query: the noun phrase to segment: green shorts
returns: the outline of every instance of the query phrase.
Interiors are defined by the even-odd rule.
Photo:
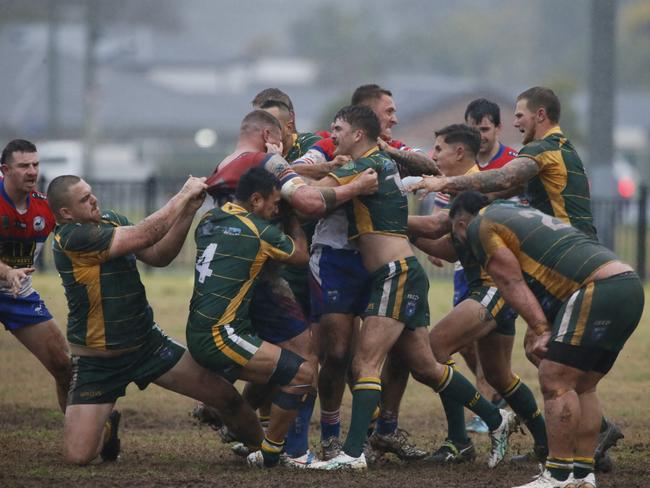
[[[644,305],[644,288],[635,272],[627,272],[590,283],[577,290],[561,307],[554,320],[550,346],[555,342],[576,346],[597,348],[613,352],[619,352],[627,340],[636,328],[640,320]]]
[[[106,358],[72,355],[72,377],[67,401],[68,405],[81,404],[98,404],[113,403],[120,397],[124,396],[128,383],[135,382],[142,391],[152,382],[174,367],[186,350],[185,347],[171,339],[158,327],[154,326],[143,345],[135,351],[128,352],[116,357]]]
[[[256,353],[263,341],[255,334],[250,321],[240,321],[239,323],[214,326],[209,330],[197,330],[188,326],[186,334],[189,351],[197,363],[233,382],[238,379],[240,371]]]
[[[404,323],[405,327],[412,330],[418,327],[428,327],[430,320],[428,298],[429,281],[422,267],[415,257],[411,256],[401,260],[388,263],[370,274],[370,301],[362,316],[378,316],[389,317]]]
[[[515,336],[515,322],[518,314],[507,304],[496,287],[486,286],[481,286],[470,289],[467,298],[477,301],[486,308],[496,322],[496,327],[494,331],[502,335]]]

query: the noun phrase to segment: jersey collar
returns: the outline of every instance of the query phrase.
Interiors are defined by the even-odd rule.
[[[221,210],[225,212],[231,214],[235,215],[233,214],[250,213],[246,209],[232,202],[226,202],[221,208]]]
[[[17,210],[15,204],[6,191],[3,178],[0,178],[0,196],[15,209]],[[27,196],[25,206],[26,209],[29,209],[30,203],[30,199],[31,191]],[[22,213],[22,211],[19,212]]]
[[[376,146],[371,147],[371,148],[361,155],[359,159],[370,156],[371,155],[374,153],[379,151],[379,147],[375,145]]]
[[[559,125],[556,125],[548,130],[542,137],[542,139],[544,139],[549,136],[553,134],[560,134],[562,135],[563,133]]]

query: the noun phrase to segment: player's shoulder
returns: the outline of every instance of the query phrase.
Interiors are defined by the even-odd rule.
[[[108,210],[103,210],[101,213],[101,223],[115,226],[130,225],[131,224],[127,217],[115,211],[115,210],[110,209]]]
[[[517,157],[518,153],[518,151],[510,146],[506,146],[504,145],[503,155],[509,159],[513,159]]]

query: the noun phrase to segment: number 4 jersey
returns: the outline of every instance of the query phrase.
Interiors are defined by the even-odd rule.
[[[264,264],[269,259],[284,261],[293,255],[295,248],[293,240],[282,232],[274,225],[250,213],[245,209],[233,203],[226,203],[223,207],[210,210],[202,217],[195,232],[197,255],[194,290],[190,305],[188,328],[202,329],[249,320],[249,307],[252,287]]]

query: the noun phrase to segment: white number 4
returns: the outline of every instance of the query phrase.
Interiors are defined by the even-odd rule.
[[[197,261],[195,268],[199,274],[198,279],[199,283],[204,283],[206,277],[212,276],[213,272],[210,268],[211,263],[217,248],[217,243],[210,243],[207,247]]]

